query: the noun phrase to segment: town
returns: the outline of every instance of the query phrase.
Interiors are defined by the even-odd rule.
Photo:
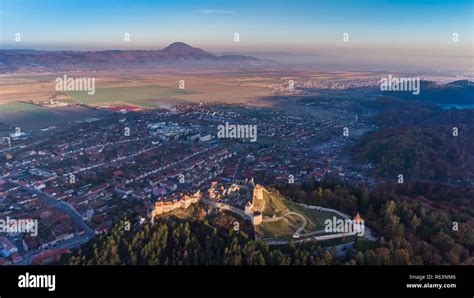
[[[364,176],[358,167],[341,154],[342,148],[351,140],[343,135],[344,125],[334,120],[308,116],[300,117],[285,112],[219,104],[185,104],[171,109],[135,111],[126,109],[110,109],[102,116],[69,123],[63,127],[51,127],[35,132],[24,131],[17,135],[14,127],[7,142],[3,142],[0,152],[2,159],[0,178],[0,216],[18,219],[29,218],[38,220],[38,235],[11,233],[2,238],[0,264],[42,264],[57,260],[60,255],[108,230],[126,210],[132,210],[145,219],[202,201],[219,208],[224,205],[250,219],[255,226],[262,220],[261,210],[252,199],[256,180],[260,183],[299,183],[307,179],[320,180],[328,175],[371,183],[370,178]],[[243,123],[259,129],[254,141],[244,134],[242,139],[217,133],[219,125],[238,125]],[[225,192],[225,199],[217,201],[213,198],[222,197],[218,192]]]

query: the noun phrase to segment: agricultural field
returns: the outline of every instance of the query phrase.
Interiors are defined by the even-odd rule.
[[[170,98],[187,102],[211,102],[234,103],[247,103],[255,100],[260,97],[271,95],[279,80],[274,74],[260,75],[240,73],[224,73],[218,70],[203,70],[197,71],[189,70],[161,69],[154,72],[132,72],[128,73],[106,72],[77,72],[66,74],[70,77],[80,77],[95,78],[96,93],[88,96],[86,91],[74,91],[69,94],[72,99],[93,105],[101,105],[113,102],[119,102],[155,108],[159,100]],[[0,75],[0,104],[9,102],[24,101],[42,102],[56,92],[56,78],[63,77],[64,73]],[[181,80],[185,81],[185,90],[179,89],[179,84]]]
[[[82,103],[89,104],[117,102],[124,102],[132,104],[136,103],[137,101],[148,102],[142,100],[151,100],[155,98],[170,98],[194,93],[191,91],[186,89],[182,90],[181,89],[164,86],[154,85],[143,85],[139,86],[121,87],[101,88],[95,89],[95,94],[90,95],[85,91],[71,91],[67,93],[76,100]]]
[[[36,111],[41,110],[41,107],[37,105],[29,103],[23,102],[10,102],[12,103],[7,103],[0,106],[0,118],[2,114],[7,114],[12,112],[31,111]]]
[[[101,72],[87,71],[75,71],[65,74],[70,77],[82,77],[95,78],[96,95],[87,97],[86,92],[71,92],[70,97],[91,104],[102,104],[115,101],[120,101],[145,107],[156,107],[157,101],[163,98],[179,99],[188,102],[209,102],[249,104],[263,106],[271,106],[271,102],[262,101],[258,99],[278,94],[288,80],[301,80],[348,79],[358,77],[374,76],[374,73],[351,72],[299,71],[286,69],[282,70],[256,71],[225,71],[218,69],[191,69],[162,68],[152,71],[137,71],[117,72],[105,71]],[[10,102],[25,101],[42,102],[55,92],[56,78],[61,77],[66,73],[61,72],[50,72],[48,73],[24,73],[0,75],[0,104]],[[185,80],[185,91],[178,88],[180,80]]]
[[[55,79],[63,76],[64,72],[50,73],[28,73],[0,75],[0,112],[20,109],[20,119],[27,118],[30,108],[10,106],[5,106],[4,103],[27,102],[43,104],[53,98],[60,104],[78,105],[82,104],[94,107],[105,106],[131,105],[141,109],[170,108],[176,104],[191,103],[209,103],[240,104],[239,108],[234,107],[228,108],[245,115],[253,112],[253,117],[266,117],[267,113],[259,113],[259,109],[273,108],[273,109],[304,116],[307,115],[322,119],[332,118],[341,123],[353,122],[354,114],[341,108],[339,101],[337,106],[307,106],[300,103],[301,97],[287,94],[284,87],[287,81],[291,79],[296,81],[311,79],[347,79],[356,76],[369,76],[365,73],[301,71],[291,70],[249,71],[224,71],[217,69],[184,69],[165,68],[152,71],[104,72],[82,71],[76,71],[65,74],[71,77],[95,78],[95,94],[89,95],[87,91],[75,91],[57,92]],[[43,110],[36,108],[38,115],[44,118],[48,117]],[[264,143],[280,142],[279,140],[262,139],[258,141]],[[179,88],[179,81],[185,81],[185,89]],[[246,105],[260,108],[258,109],[245,109]],[[320,96],[316,92],[313,96],[318,100]],[[10,116],[4,116],[11,122]]]
[[[27,131],[36,130],[50,126],[53,126],[71,121],[82,120],[86,118],[101,115],[103,112],[85,107],[81,106],[72,106],[52,108],[43,107],[35,104],[22,102],[14,102],[0,105],[0,123],[10,127],[20,127],[22,130]]]

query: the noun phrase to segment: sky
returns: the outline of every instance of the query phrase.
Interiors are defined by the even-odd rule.
[[[0,48],[27,48],[57,50],[61,49],[82,50],[107,49],[158,49],[178,40],[212,52],[254,52],[310,55],[314,61],[335,62],[378,64],[382,62],[395,65],[400,63],[427,65],[435,67],[472,67],[473,62],[474,18],[474,0],[455,0],[440,1],[362,0],[354,1],[334,0],[330,1],[304,0],[202,1],[182,0],[105,0],[101,1],[81,0],[0,0]],[[15,33],[21,33],[21,42],[15,42]],[[124,33],[130,33],[130,42],[124,42]],[[234,42],[234,33],[239,33],[239,42]],[[293,55],[285,55],[286,59],[292,60]],[[453,42],[454,32],[457,36],[457,42]]]

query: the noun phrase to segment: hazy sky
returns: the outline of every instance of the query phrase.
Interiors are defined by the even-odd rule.
[[[369,63],[401,63],[431,65],[435,67],[472,67],[473,62],[474,18],[474,5],[472,0],[422,1],[393,1],[374,0],[328,1],[302,0],[282,1],[278,0],[222,1],[157,0],[153,1],[135,0],[110,1],[68,0],[0,0],[0,47],[5,48],[71,49],[161,48],[172,42],[181,41],[214,52],[244,52],[249,51],[307,53],[330,63],[336,57],[338,61]],[[130,33],[131,42],[124,43],[124,32]],[[21,33],[21,42],[16,44],[14,40],[17,32]],[[240,34],[240,41],[235,43],[233,39],[236,32]],[[344,43],[343,33],[348,33],[349,41]],[[453,33],[457,33],[458,42],[453,42]]]

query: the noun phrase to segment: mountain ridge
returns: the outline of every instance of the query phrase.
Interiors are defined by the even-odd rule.
[[[154,50],[109,50],[87,51],[71,51],[67,50],[53,51],[48,51],[29,49],[0,50],[0,73],[11,72],[22,70],[48,69],[65,70],[73,68],[116,68],[126,66],[130,67],[137,66],[143,67],[164,64],[171,65],[175,64],[200,65],[208,64],[215,65],[232,64],[230,65],[240,64],[244,66],[249,66],[263,63],[264,61],[250,56],[232,55],[224,55],[220,56],[206,51],[200,48],[193,47],[183,42],[175,42],[162,49]]]

